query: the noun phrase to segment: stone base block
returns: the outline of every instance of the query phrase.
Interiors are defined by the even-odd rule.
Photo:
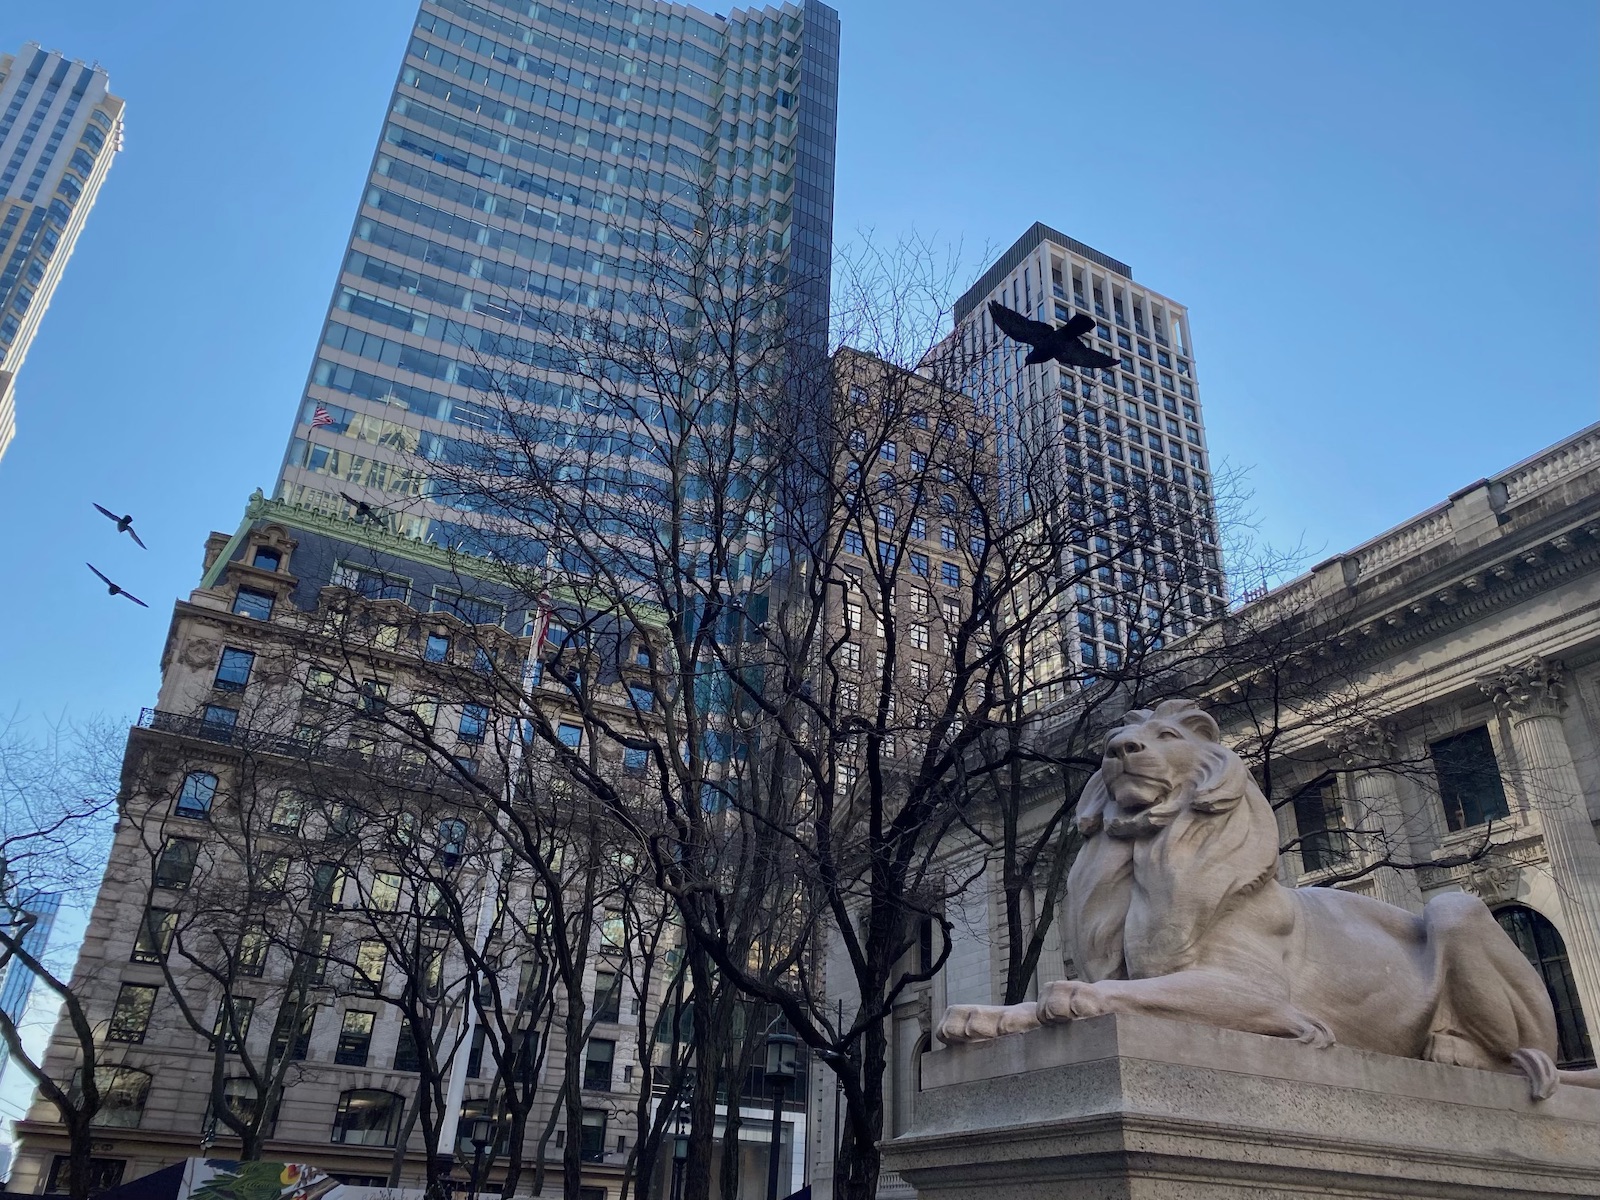
[[[1523,1078],[1381,1055],[1337,1046],[1321,1051],[1283,1040],[1145,1017],[1110,1015],[925,1054],[911,1129],[885,1146],[885,1166],[914,1187],[920,1200],[1192,1200],[1426,1197],[1455,1200],[1600,1196],[1600,1092],[1562,1085],[1548,1101],[1531,1102]]]

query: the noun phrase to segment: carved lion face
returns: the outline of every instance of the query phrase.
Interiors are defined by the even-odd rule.
[[[1153,710],[1137,710],[1128,714],[1123,725],[1108,737],[1101,770],[1102,779],[1114,804],[1126,815],[1141,812],[1164,801],[1180,787],[1211,773],[1218,751],[1218,730],[1213,720],[1189,701],[1166,701]]]

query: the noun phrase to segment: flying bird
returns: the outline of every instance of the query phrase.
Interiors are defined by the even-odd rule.
[[[127,533],[140,548],[148,549],[132,526],[133,519],[130,514],[120,516],[95,502],[92,506],[106,517],[114,522],[119,533]]]
[[[380,510],[353,496],[341,491],[340,495],[355,508],[355,519],[359,522],[371,521],[380,524],[384,522],[385,514]]]
[[[101,581],[107,585],[109,595],[114,597],[120,595],[142,607],[150,606],[112,581],[90,563],[85,564]]]
[[[1025,365],[1041,364],[1053,359],[1067,366],[1103,369],[1117,366],[1117,358],[1092,349],[1081,341],[1083,335],[1093,330],[1095,324],[1092,318],[1082,313],[1076,314],[1059,327],[1033,320],[992,300],[988,307],[993,323],[1011,339],[1028,344],[1033,348],[1025,360]]]

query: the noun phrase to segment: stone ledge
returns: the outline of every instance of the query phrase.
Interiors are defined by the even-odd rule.
[[[1076,1200],[1219,1200],[1223,1197],[1449,1197],[1455,1200],[1600,1195],[1600,1092],[1563,1086],[1549,1101],[1533,1103],[1521,1078],[1334,1047],[1320,1051],[1287,1041],[1146,1017],[1106,1016],[927,1054],[910,1131],[885,1146],[886,1162],[929,1200],[981,1195],[987,1200],[1036,1200],[1069,1195]]]

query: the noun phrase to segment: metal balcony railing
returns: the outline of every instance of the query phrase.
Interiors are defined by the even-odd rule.
[[[329,746],[247,726],[150,708],[143,708],[137,726],[159,732],[209,742],[247,752],[278,756],[369,773],[396,784],[423,786],[463,786],[458,772],[432,762],[406,762],[399,756],[398,747],[384,746],[370,752],[345,746]],[[473,774],[478,781],[492,786],[499,775],[480,769]]]

